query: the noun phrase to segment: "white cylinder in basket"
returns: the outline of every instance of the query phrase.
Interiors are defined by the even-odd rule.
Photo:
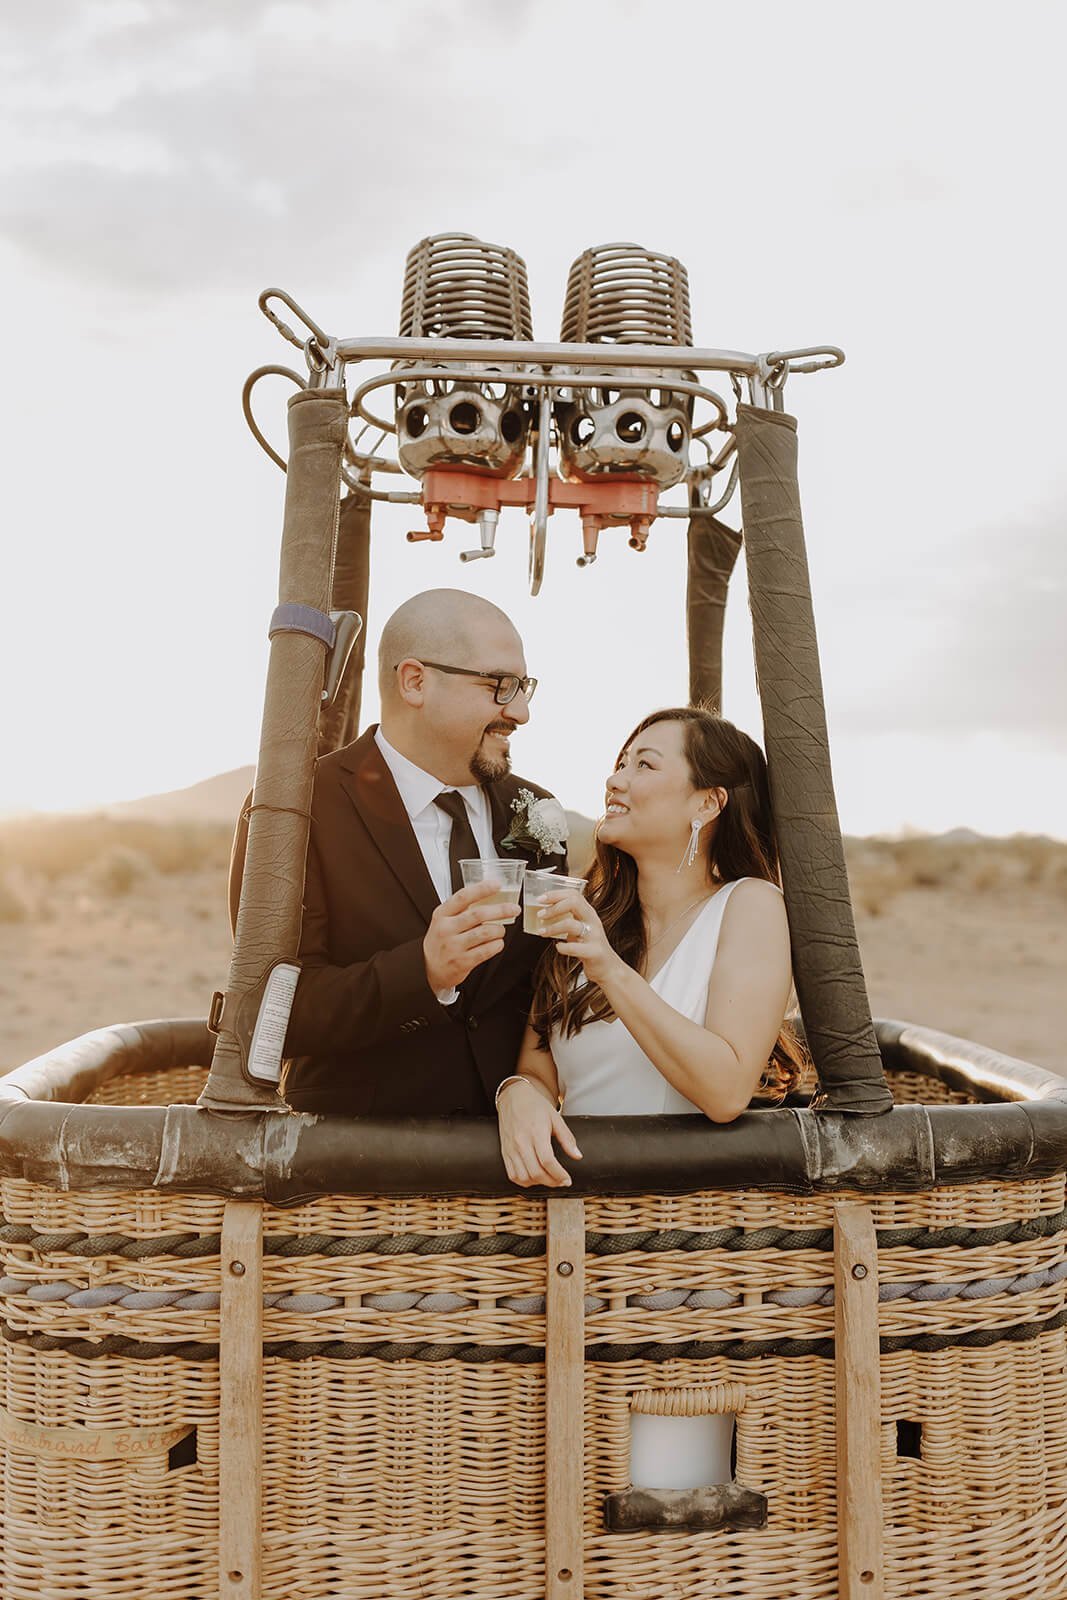
[[[731,1457],[735,1418],[731,1413],[690,1416],[657,1415],[633,1412],[631,1416],[631,1484],[636,1487],[683,1490],[732,1482]]]

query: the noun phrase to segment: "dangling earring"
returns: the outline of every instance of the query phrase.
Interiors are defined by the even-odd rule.
[[[700,833],[704,824],[699,819],[694,818],[691,823],[691,832],[689,841],[682,859],[676,869],[676,874],[680,874],[694,865],[698,853]]]

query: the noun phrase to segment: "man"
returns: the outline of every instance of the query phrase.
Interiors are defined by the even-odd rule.
[[[547,791],[510,775],[509,737],[527,721],[535,681],[528,678],[521,640],[506,614],[484,599],[456,590],[434,590],[412,597],[385,624],[380,647],[381,725],[320,760],[316,771],[301,947],[302,968],[287,1034],[286,1054],[295,1057],[284,1091],[295,1110],[359,1115],[489,1114],[498,1083],[513,1071],[528,1007],[531,971],[545,946],[521,931],[521,918],[507,926],[494,918],[501,892],[482,885],[456,890],[459,856],[498,857],[521,787],[542,798]],[[515,857],[566,868],[565,854],[538,861],[532,845]]]

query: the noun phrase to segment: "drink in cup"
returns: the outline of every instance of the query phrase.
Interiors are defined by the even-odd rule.
[[[523,927],[524,932],[545,938],[556,938],[555,934],[545,929],[540,920],[542,909],[549,910],[553,908],[543,906],[544,896],[553,892],[564,890],[584,891],[587,879],[563,876],[552,870],[527,870],[523,887],[524,912]]]
[[[464,886],[491,881],[497,883],[503,891],[501,901],[478,902],[479,906],[502,922],[513,922],[518,914],[510,910],[505,913],[503,908],[518,904],[526,865],[525,861],[509,859],[460,860],[460,865]]]

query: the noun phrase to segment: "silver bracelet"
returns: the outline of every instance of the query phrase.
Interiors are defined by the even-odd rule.
[[[514,1083],[531,1081],[521,1074],[513,1074],[503,1079],[496,1089],[494,1100],[494,1110],[498,1111],[501,1097],[504,1090],[510,1085]]]
[[[494,1100],[494,1109],[498,1111],[502,1093],[510,1084],[520,1082],[528,1083],[533,1087],[537,1088],[537,1081],[523,1074],[513,1074],[501,1081],[496,1090]],[[562,1112],[565,1097],[561,1094],[557,1100],[556,1108],[558,1112]]]

